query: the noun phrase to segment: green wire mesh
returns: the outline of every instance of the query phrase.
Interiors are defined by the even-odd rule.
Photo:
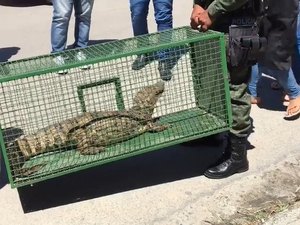
[[[47,55],[4,63],[0,64],[0,80],[1,126],[0,141],[10,182],[13,188],[31,184],[80,170],[191,140],[222,132],[229,129],[231,125],[231,115],[226,65],[224,38],[222,34],[215,32],[200,33],[187,27],[181,27],[172,30],[90,46],[84,49],[68,50],[60,54]],[[162,81],[158,69],[160,55],[166,57],[172,71],[171,81]],[[138,70],[132,70],[132,64],[138,54],[146,54],[150,61],[146,66]],[[64,63],[58,65],[56,60],[58,56],[63,57]],[[87,57],[81,59],[77,57],[79,51]],[[67,74],[58,74],[65,69]]]

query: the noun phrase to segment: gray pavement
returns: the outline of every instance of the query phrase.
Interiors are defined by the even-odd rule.
[[[299,156],[300,144],[299,134],[300,120],[289,122],[282,119],[284,112],[279,99],[279,92],[272,92],[269,88],[269,82],[265,80],[262,85],[265,90],[263,98],[265,108],[254,106],[251,113],[254,123],[254,130],[250,137],[251,148],[249,152],[250,170],[242,174],[238,174],[223,180],[208,180],[202,174],[206,167],[221,152],[220,148],[206,143],[201,143],[199,147],[178,145],[164,150],[146,154],[141,156],[62,177],[18,190],[4,184],[5,177],[1,177],[2,187],[0,191],[0,225],[14,224],[19,225],[52,225],[69,224],[76,225],[129,224],[133,225],[166,224],[185,224],[198,225],[206,224],[214,218],[220,216],[215,213],[214,208],[223,208],[225,213],[230,214],[236,210],[232,204],[229,208],[226,203],[234,196],[242,195],[241,183],[249,187],[261,181],[257,178],[263,173],[273,169],[273,165],[281,163],[287,159]],[[29,7],[8,7],[0,6],[1,27],[0,46],[0,61],[13,60],[49,53],[50,49],[50,28],[52,11],[51,6],[40,5]],[[107,0],[95,1],[91,34],[91,42],[99,42],[103,40],[120,39],[132,36],[129,14],[128,3],[117,4]],[[174,2],[174,27],[188,25],[192,6],[191,2],[179,0]],[[153,9],[149,15],[150,31],[155,31],[155,24],[153,20]],[[71,20],[68,43],[72,44],[73,39],[72,34],[74,21]]]
[[[289,210],[291,211],[281,213],[276,216],[266,223],[264,224],[267,225],[280,225],[284,224],[293,225],[298,225],[300,221],[300,208],[295,208],[297,209]],[[287,222],[288,220],[288,224]]]

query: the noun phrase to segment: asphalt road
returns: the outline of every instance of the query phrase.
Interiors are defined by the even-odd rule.
[[[283,120],[284,109],[280,102],[280,93],[269,90],[269,80],[264,80],[262,86],[264,93],[262,97],[264,104],[262,108],[254,106],[251,113],[254,126],[250,139],[249,152],[250,170],[242,174],[238,174],[224,180],[210,180],[204,177],[203,173],[209,164],[213,162],[222,150],[222,146],[208,141],[189,146],[180,145],[99,167],[40,183],[31,187],[26,187],[18,190],[10,188],[2,169],[0,187],[0,224],[33,225],[48,225],[71,224],[75,225],[110,224],[130,224],[135,225],[164,224],[200,224],[206,224],[205,220],[214,216],[213,210],[210,206],[218,203],[214,196],[217,191],[225,187],[231,187],[227,197],[240,193],[239,186],[235,184],[239,181],[244,180],[250,184],[256,182],[253,176],[267,170],[270,166],[282,161],[287,157],[299,154],[300,143],[299,132],[300,120],[291,122]],[[27,3],[31,6],[0,6],[0,23],[1,27],[0,44],[0,61],[13,60],[50,53],[50,29],[52,10],[51,6]],[[132,36],[128,2],[119,4],[107,0],[95,1],[92,22],[92,26],[90,38],[92,43],[99,43],[107,40],[120,39]],[[174,1],[174,27],[188,25],[193,2],[182,1]],[[149,15],[149,30],[154,32],[156,28],[153,18],[152,8]],[[68,44],[72,44],[73,38],[73,19],[70,25]]]

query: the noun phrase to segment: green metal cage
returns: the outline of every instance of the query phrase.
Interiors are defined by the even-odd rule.
[[[8,62],[0,64],[0,95],[1,113],[0,122],[1,126],[0,141],[10,183],[12,187],[20,187],[88,168],[177,144],[229,130],[232,122],[225,52],[225,43],[223,34],[211,31],[203,33],[195,31],[186,26],[171,30],[89,46],[84,49],[71,49],[58,54],[46,55]],[[163,57],[172,73],[171,80],[163,81],[158,67]],[[134,61],[139,54],[145,54],[149,59],[144,67],[137,69],[131,68]],[[58,62],[58,58],[64,60]]]

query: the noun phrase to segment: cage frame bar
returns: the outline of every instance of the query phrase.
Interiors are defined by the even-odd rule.
[[[221,33],[214,31],[206,31],[210,33],[209,35],[188,38],[188,40],[182,40],[170,43],[162,43],[158,46],[142,47],[136,50],[130,51],[123,53],[118,53],[111,55],[107,55],[103,57],[94,57],[93,59],[89,58],[81,62],[77,61],[77,62],[70,63],[63,65],[57,66],[54,68],[49,68],[23,73],[16,75],[12,76],[0,77],[0,83],[12,81],[36,76],[49,73],[53,73],[57,72],[61,70],[67,70],[76,67],[85,66],[83,65],[99,63],[103,62],[133,55],[138,55],[146,53],[150,51],[154,52],[160,50],[177,47],[194,42],[215,39],[219,39],[220,35],[225,35]],[[30,60],[37,59],[44,57],[45,58],[68,54],[70,52],[74,52],[74,48],[69,50],[66,50],[62,53],[53,53],[49,55],[45,55],[23,59],[21,60],[17,60],[18,62]],[[127,41],[134,40],[135,37],[123,39],[123,41]],[[11,64],[11,62],[6,63],[0,63],[0,66],[3,66]],[[114,40],[116,41],[107,42],[107,44],[112,44],[120,40]],[[168,32],[169,31],[160,31],[153,34]],[[188,28],[187,25],[186,27],[176,28],[173,30],[179,29]],[[138,36],[141,38],[148,35],[147,34]],[[198,30],[193,32],[199,32]]]
[[[112,83],[114,84],[116,92],[115,99],[116,99],[117,109],[120,110],[120,111],[125,109],[125,105],[123,95],[122,96],[121,83],[120,78],[116,77],[117,78],[113,78],[101,80],[100,81],[94,82],[87,84],[81,85],[77,87],[77,92],[81,107],[82,111],[82,112],[86,112],[86,103],[85,105],[83,90],[86,89],[90,88],[107,84]]]

